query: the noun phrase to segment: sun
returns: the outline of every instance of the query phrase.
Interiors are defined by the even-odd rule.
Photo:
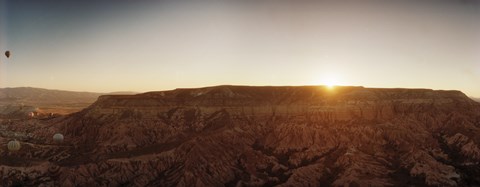
[[[333,90],[336,88],[341,85],[344,85],[344,78],[340,72],[328,71],[324,70],[326,71],[322,71],[317,74],[315,74],[315,78],[313,79],[316,85],[318,85],[326,89],[334,91]]]
[[[320,80],[321,84],[325,85],[328,89],[332,89],[335,88],[336,85],[338,85],[338,80],[337,76],[331,75],[326,75],[326,77],[325,75],[321,81]]]
[[[326,83],[325,86],[329,89],[333,89],[335,86],[335,84],[331,83]]]

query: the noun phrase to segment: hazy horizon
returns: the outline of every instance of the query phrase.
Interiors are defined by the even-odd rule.
[[[223,84],[225,85],[211,85],[196,87],[179,87],[170,89],[152,90],[141,91],[123,90],[112,91],[102,92],[91,91],[79,90],[68,90],[52,88],[44,88],[27,86],[11,87],[0,87],[0,89],[10,89],[23,88],[42,89],[58,91],[82,92],[97,93],[101,94],[118,93],[123,93],[121,92],[139,94],[148,92],[163,91],[171,91],[177,89],[193,89],[204,88],[224,86],[235,86],[258,87],[301,87],[305,86],[309,87],[311,86],[326,87],[333,90],[337,87],[361,87],[369,89],[422,89],[438,91],[462,91],[460,90],[437,89],[425,88],[414,88],[392,87],[367,87],[359,85],[227,85]],[[469,95],[463,92],[461,92],[467,95],[468,97],[476,99],[480,99],[480,98],[472,96]]]
[[[459,90],[472,97],[480,98],[480,1],[342,1],[254,1],[162,2],[100,1],[48,1],[0,0],[0,47],[2,54],[0,65],[0,87],[32,87],[61,90],[97,92],[104,93],[122,91],[140,92],[221,85],[281,86],[322,85],[328,84],[382,88],[424,88],[438,90]],[[8,59],[2,53],[9,49],[13,55]]]

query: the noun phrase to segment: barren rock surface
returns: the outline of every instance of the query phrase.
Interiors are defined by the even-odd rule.
[[[219,86],[194,89],[181,89],[132,95],[118,95],[102,96],[93,104],[80,112],[54,119],[2,120],[0,141],[4,146],[10,139],[17,139],[23,144],[19,152],[8,152],[5,145],[0,152],[0,186],[187,186],[434,186],[480,186],[480,105],[458,91],[438,91],[426,89],[377,89],[358,87],[338,87],[331,89],[316,86],[286,87]],[[63,133],[66,137],[63,143],[54,143],[52,137],[55,132]]]

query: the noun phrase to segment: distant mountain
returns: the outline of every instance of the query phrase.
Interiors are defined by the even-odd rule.
[[[119,92],[105,93],[85,92],[81,92],[58,90],[53,90],[40,88],[24,87],[18,87],[14,88],[0,88],[0,113],[4,114],[18,108],[17,114],[25,108],[24,106],[31,106],[43,111],[44,112],[62,113],[64,114],[78,111],[86,107],[96,101],[98,97],[105,94],[110,95],[130,95],[135,93],[133,92]]]
[[[471,99],[477,102],[480,102],[480,98],[471,97]]]
[[[0,88],[0,101],[14,101],[28,103],[65,103],[65,102],[69,103],[73,102],[75,103],[84,102],[91,103],[95,101],[102,93],[84,92],[80,92],[57,90],[52,90],[39,88],[25,87],[19,87],[15,88]]]
[[[0,102],[10,101],[14,101],[28,103],[79,103],[83,102],[88,103],[92,103],[101,95],[130,95],[137,94],[136,92],[126,91],[114,92],[106,93],[84,92],[69,91],[59,90],[53,90],[40,88],[24,87],[17,87],[15,88],[0,88]]]
[[[126,91],[120,91],[116,92],[111,92],[104,95],[131,95],[138,94],[138,92]]]

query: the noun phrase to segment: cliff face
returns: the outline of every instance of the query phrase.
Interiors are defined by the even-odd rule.
[[[183,89],[126,96],[102,96],[88,108],[64,119],[45,123],[46,128],[30,127],[36,139],[25,139],[33,144],[15,155],[25,163],[3,161],[0,171],[4,185],[20,184],[29,185],[41,184],[62,185],[72,184],[102,186],[206,186],[237,185],[252,186],[273,185],[288,186],[327,185],[342,186],[346,184],[363,186],[408,185],[422,185],[447,186],[480,184],[480,104],[473,101],[458,91],[437,91],[425,89],[374,89],[359,87],[337,87],[333,89],[312,86],[298,87],[267,87],[220,86],[198,89]],[[64,132],[66,139],[63,145],[39,146],[52,141],[41,137],[54,131]],[[2,152],[8,159],[11,153]]]

